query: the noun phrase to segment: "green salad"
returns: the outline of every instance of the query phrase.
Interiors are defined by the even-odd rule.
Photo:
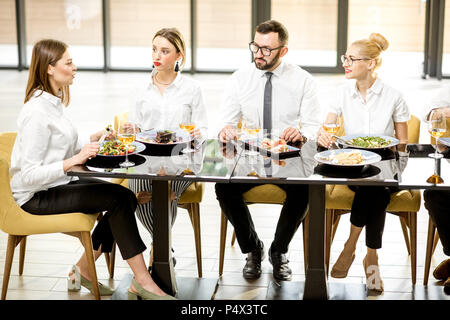
[[[118,156],[122,156],[126,154],[126,145],[117,140],[112,140],[104,143],[101,148],[98,154],[103,155]],[[132,145],[129,145],[128,149],[128,153],[132,153],[136,150],[136,146]]]
[[[388,140],[380,137],[374,136],[368,136],[364,137],[359,137],[349,140],[350,145],[366,148],[381,148],[386,147],[391,144],[391,140]]]

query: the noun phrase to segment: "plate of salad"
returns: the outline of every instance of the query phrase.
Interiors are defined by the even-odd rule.
[[[360,134],[350,135],[343,136],[339,138],[337,142],[345,146],[361,149],[382,149],[389,148],[395,146],[399,144],[399,140],[393,137],[383,135],[379,135],[373,134],[374,135]]]
[[[111,140],[100,143],[100,149],[96,156],[109,157],[118,157],[126,155],[126,150],[127,146],[118,140]],[[136,154],[141,152],[145,150],[145,145],[137,141],[133,141],[128,147],[128,155]]]

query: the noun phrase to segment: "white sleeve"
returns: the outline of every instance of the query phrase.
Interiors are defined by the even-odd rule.
[[[20,130],[20,150],[22,158],[22,167],[21,167],[23,183],[29,186],[34,186],[47,185],[65,176],[63,168],[63,160],[48,164],[43,165],[44,158],[48,152],[53,152],[49,150],[48,146],[52,133],[49,127],[40,118],[33,114],[28,116],[23,121]]]
[[[303,90],[303,96],[301,100],[300,111],[300,116],[299,120],[300,130],[306,138],[315,140],[317,137],[317,133],[319,129],[321,124],[321,120],[322,112],[317,95],[317,87],[315,82],[312,77],[308,77],[305,83]]]
[[[206,137],[207,135],[208,124],[207,111],[204,103],[202,91],[200,86],[197,86],[194,93],[192,103],[192,115],[191,115],[193,123],[195,123],[197,126],[201,131],[203,137]]]
[[[233,73],[227,82],[226,87],[222,100],[220,108],[220,120],[219,131],[217,134],[221,131],[223,127],[227,125],[236,126],[241,118],[241,107],[237,97],[238,93],[238,86],[236,77]]]
[[[400,95],[398,99],[397,99],[394,111],[393,117],[393,121],[398,123],[399,122],[407,122],[410,118],[410,114],[409,109],[404,99],[403,99]]]
[[[424,113],[422,117],[424,121],[427,121],[428,116],[431,111],[432,110],[437,108],[446,107],[450,107],[450,85],[447,85],[438,90],[438,91],[428,104],[425,107]]]

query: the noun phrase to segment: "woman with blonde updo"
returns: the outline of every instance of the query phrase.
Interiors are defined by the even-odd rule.
[[[400,140],[400,152],[405,152],[408,141],[408,131],[407,122],[410,117],[408,108],[400,93],[384,83],[378,78],[375,71],[381,64],[381,52],[387,49],[389,45],[388,41],[380,34],[372,33],[368,39],[364,39],[353,42],[341,58],[345,72],[345,78],[351,80],[338,90],[338,95],[331,106],[324,123],[329,123],[341,115],[344,119],[344,127],[346,135],[361,134],[369,134],[393,136]],[[366,227],[366,239],[367,253],[363,261],[368,290],[383,291],[383,283],[379,272],[377,250],[381,247],[386,211],[392,193],[398,191],[393,188],[375,186],[371,187],[349,186],[355,192],[350,219],[351,225],[350,234],[339,257],[331,270],[331,276],[337,278],[345,278],[355,257],[356,244],[363,227]],[[318,135],[318,144],[324,147],[330,147],[333,141],[330,133],[321,128]]]

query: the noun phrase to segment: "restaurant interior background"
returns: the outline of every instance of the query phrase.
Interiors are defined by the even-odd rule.
[[[403,93],[412,113],[420,117],[425,104],[437,89],[448,83],[450,76],[450,1],[439,0],[167,0],[0,0],[0,131],[16,131],[16,117],[23,103],[23,97],[33,44],[41,38],[56,38],[69,44],[73,59],[78,68],[77,77],[73,86],[71,107],[69,111],[80,128],[85,131],[97,129],[105,124],[105,113],[111,121],[114,114],[128,107],[125,95],[134,83],[146,83],[151,69],[151,46],[153,34],[162,27],[177,27],[184,35],[187,47],[187,58],[184,73],[200,81],[204,90],[211,129],[216,125],[223,86],[229,74],[252,60],[248,46],[253,36],[254,27],[260,22],[271,18],[281,21],[289,31],[289,52],[285,59],[304,67],[317,79],[321,101],[333,96],[329,94],[344,78],[340,58],[349,44],[358,39],[367,38],[371,32],[380,32],[390,41],[390,47],[383,55],[383,65],[378,73],[383,80]],[[212,184],[208,184],[206,192],[211,199],[201,205],[211,211],[214,220],[219,216]],[[237,261],[228,265],[228,269],[240,276],[244,259],[236,247],[232,257]],[[208,222],[206,209],[202,214],[202,222],[207,224],[202,237],[218,236],[217,224]],[[10,284],[9,297],[41,298],[20,291],[22,284]],[[215,248],[205,247],[204,260],[219,258]],[[64,269],[59,276],[55,291],[64,291]],[[421,231],[425,239],[428,216],[423,212]],[[409,266],[405,266],[405,288],[410,292]],[[177,222],[191,232],[188,220],[179,215]],[[0,243],[0,264],[4,260],[5,240]],[[421,142],[429,144],[429,135],[422,129]],[[347,234],[347,228],[342,225],[343,239]],[[403,241],[400,234],[395,234],[396,241]],[[14,286],[19,287],[18,295],[14,295]],[[418,263],[423,264],[422,255],[418,255]],[[222,292],[218,296],[224,298],[230,297]],[[405,243],[399,242],[403,253]],[[183,271],[183,260],[178,267]],[[217,274],[211,263],[212,273]],[[273,224],[268,223],[267,228],[272,228]],[[3,233],[0,238],[7,239]]]

